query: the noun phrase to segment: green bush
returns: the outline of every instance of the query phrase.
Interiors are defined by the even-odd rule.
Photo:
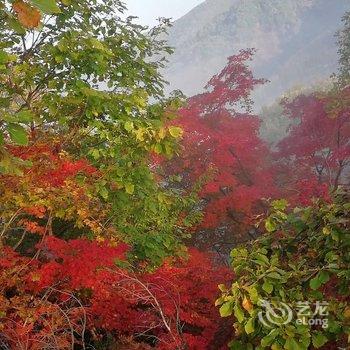
[[[331,203],[318,199],[311,207],[289,209],[286,200],[273,201],[271,212],[265,223],[266,233],[248,246],[236,248],[231,252],[232,266],[235,273],[235,280],[230,288],[223,285],[219,286],[222,294],[215,304],[220,307],[221,317],[234,317],[234,328],[236,333],[229,349],[276,349],[299,350],[332,346],[346,347],[350,339],[350,307],[349,303],[350,257],[350,232],[349,228],[350,206],[348,194],[339,192]]]

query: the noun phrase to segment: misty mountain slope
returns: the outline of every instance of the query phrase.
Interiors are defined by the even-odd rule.
[[[255,95],[258,106],[269,104],[284,92],[296,85],[313,83],[328,78],[337,68],[337,49],[334,34],[341,26],[341,18],[345,11],[350,9],[350,0],[207,0],[176,22],[169,32],[169,43],[177,49],[170,59],[168,68],[164,73],[166,78],[170,83],[170,89],[180,89],[189,96],[200,91],[211,76],[221,70],[225,64],[227,57],[245,48],[257,48],[257,52],[252,67],[256,76],[268,78],[271,82],[258,90]]]

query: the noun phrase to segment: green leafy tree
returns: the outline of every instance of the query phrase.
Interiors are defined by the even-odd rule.
[[[287,200],[273,201],[271,214],[265,222],[266,234],[249,246],[236,248],[231,253],[233,270],[236,277],[231,287],[220,286],[223,295],[216,301],[222,317],[234,316],[235,340],[231,342],[230,349],[268,349],[305,350],[311,348],[320,348],[325,345],[347,347],[350,330],[349,284],[350,278],[350,238],[349,223],[350,207],[348,193],[339,193],[332,204],[318,201],[311,207],[288,209]],[[306,303],[312,307],[319,302],[327,302],[327,323],[324,327],[311,321],[314,311],[297,316],[298,306]],[[266,317],[267,310],[266,305],[271,308],[270,319]]]
[[[86,159],[99,173],[90,196],[97,197],[108,206],[109,218],[103,226],[103,231],[113,226],[116,236],[134,245],[136,258],[147,258],[158,264],[168,254],[178,253],[183,249],[180,243],[187,226],[192,224],[192,217],[180,223],[178,217],[191,208],[195,197],[186,197],[182,193],[168,190],[156,181],[155,175],[151,168],[150,154],[155,153],[170,157],[176,152],[176,144],[181,135],[176,128],[166,126],[167,121],[172,118],[180,100],[163,98],[163,80],[157,71],[165,64],[165,56],[172,51],[159,37],[166,29],[167,21],[150,30],[133,23],[132,18],[125,18],[125,6],[119,0],[97,1],[34,1],[30,3],[2,1],[0,8],[0,134],[1,150],[0,169],[3,174],[16,174],[20,176],[30,164],[19,157],[14,157],[12,149],[19,146],[30,147],[44,143],[51,145],[55,154],[69,154],[72,159]],[[27,17],[35,14],[40,11],[40,24],[36,26],[25,25]]]

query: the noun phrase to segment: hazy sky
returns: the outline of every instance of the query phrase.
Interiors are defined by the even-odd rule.
[[[159,17],[173,18],[174,20],[179,18],[185,14],[197,5],[203,2],[205,0],[124,0],[124,1],[129,9],[131,15],[139,16],[141,24],[150,25],[154,25],[158,22],[155,20]]]

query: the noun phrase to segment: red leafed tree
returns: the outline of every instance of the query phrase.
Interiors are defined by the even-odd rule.
[[[33,145],[23,146],[13,146],[9,147],[10,154],[16,157],[18,162],[29,162],[28,166],[21,166],[21,172],[13,174],[0,174],[0,192],[3,200],[2,211],[2,219],[10,224],[4,226],[2,237],[3,242],[7,239],[14,243],[16,248],[20,248],[23,253],[30,244],[25,249],[26,238],[32,234],[38,234],[43,236],[52,235],[55,227],[60,224],[59,234],[63,235],[73,227],[79,230],[90,230],[97,236],[101,233],[102,221],[106,220],[107,206],[100,200],[96,190],[96,183],[100,174],[86,159],[75,160],[65,152],[61,152],[58,146],[45,143],[38,143]],[[97,193],[93,197],[91,193]]]
[[[190,187],[204,174],[208,174],[209,178],[201,193],[204,212],[203,221],[198,233],[195,237],[196,243],[205,249],[219,248],[221,252],[225,252],[224,246],[231,247],[247,229],[257,214],[261,213],[262,207],[262,198],[272,196],[275,192],[273,181],[274,177],[270,165],[270,155],[268,147],[259,137],[260,119],[256,116],[251,114],[251,101],[249,97],[255,86],[264,83],[264,79],[255,79],[247,64],[254,54],[253,50],[245,50],[236,55],[229,58],[227,66],[217,75],[208,82],[205,92],[190,98],[186,107],[181,110],[180,119],[176,119],[176,124],[180,124],[185,131],[183,141],[183,151],[180,156],[167,165],[168,172],[181,174],[183,185]]]
[[[1,341],[12,348],[21,348],[25,346],[32,349],[40,349],[43,344],[48,347],[58,343],[60,349],[67,349],[72,347],[72,334],[75,334],[74,344],[80,346],[84,341],[97,342],[112,333],[117,342],[128,343],[128,349],[145,349],[154,348],[160,350],[189,349],[193,350],[212,349],[226,349],[229,334],[221,329],[229,329],[220,318],[214,304],[218,294],[217,285],[222,282],[228,282],[232,277],[230,272],[224,268],[216,268],[204,254],[194,250],[190,251],[188,259],[169,261],[153,272],[133,272],[132,266],[127,264],[125,255],[129,249],[126,244],[112,245],[107,242],[101,243],[80,239],[67,242],[50,236],[39,246],[40,256],[39,260],[21,257],[8,248],[0,257],[0,275],[1,289],[7,297],[0,299]]]
[[[288,136],[278,144],[279,171],[281,175],[281,184],[287,191],[286,196],[304,204],[308,203],[312,197],[327,197],[328,189],[335,189],[340,185],[348,184],[350,160],[350,110],[348,105],[335,104],[331,94],[323,96],[315,94],[301,95],[295,99],[284,103],[286,114],[292,121]],[[342,92],[349,100],[350,89],[348,88]]]

